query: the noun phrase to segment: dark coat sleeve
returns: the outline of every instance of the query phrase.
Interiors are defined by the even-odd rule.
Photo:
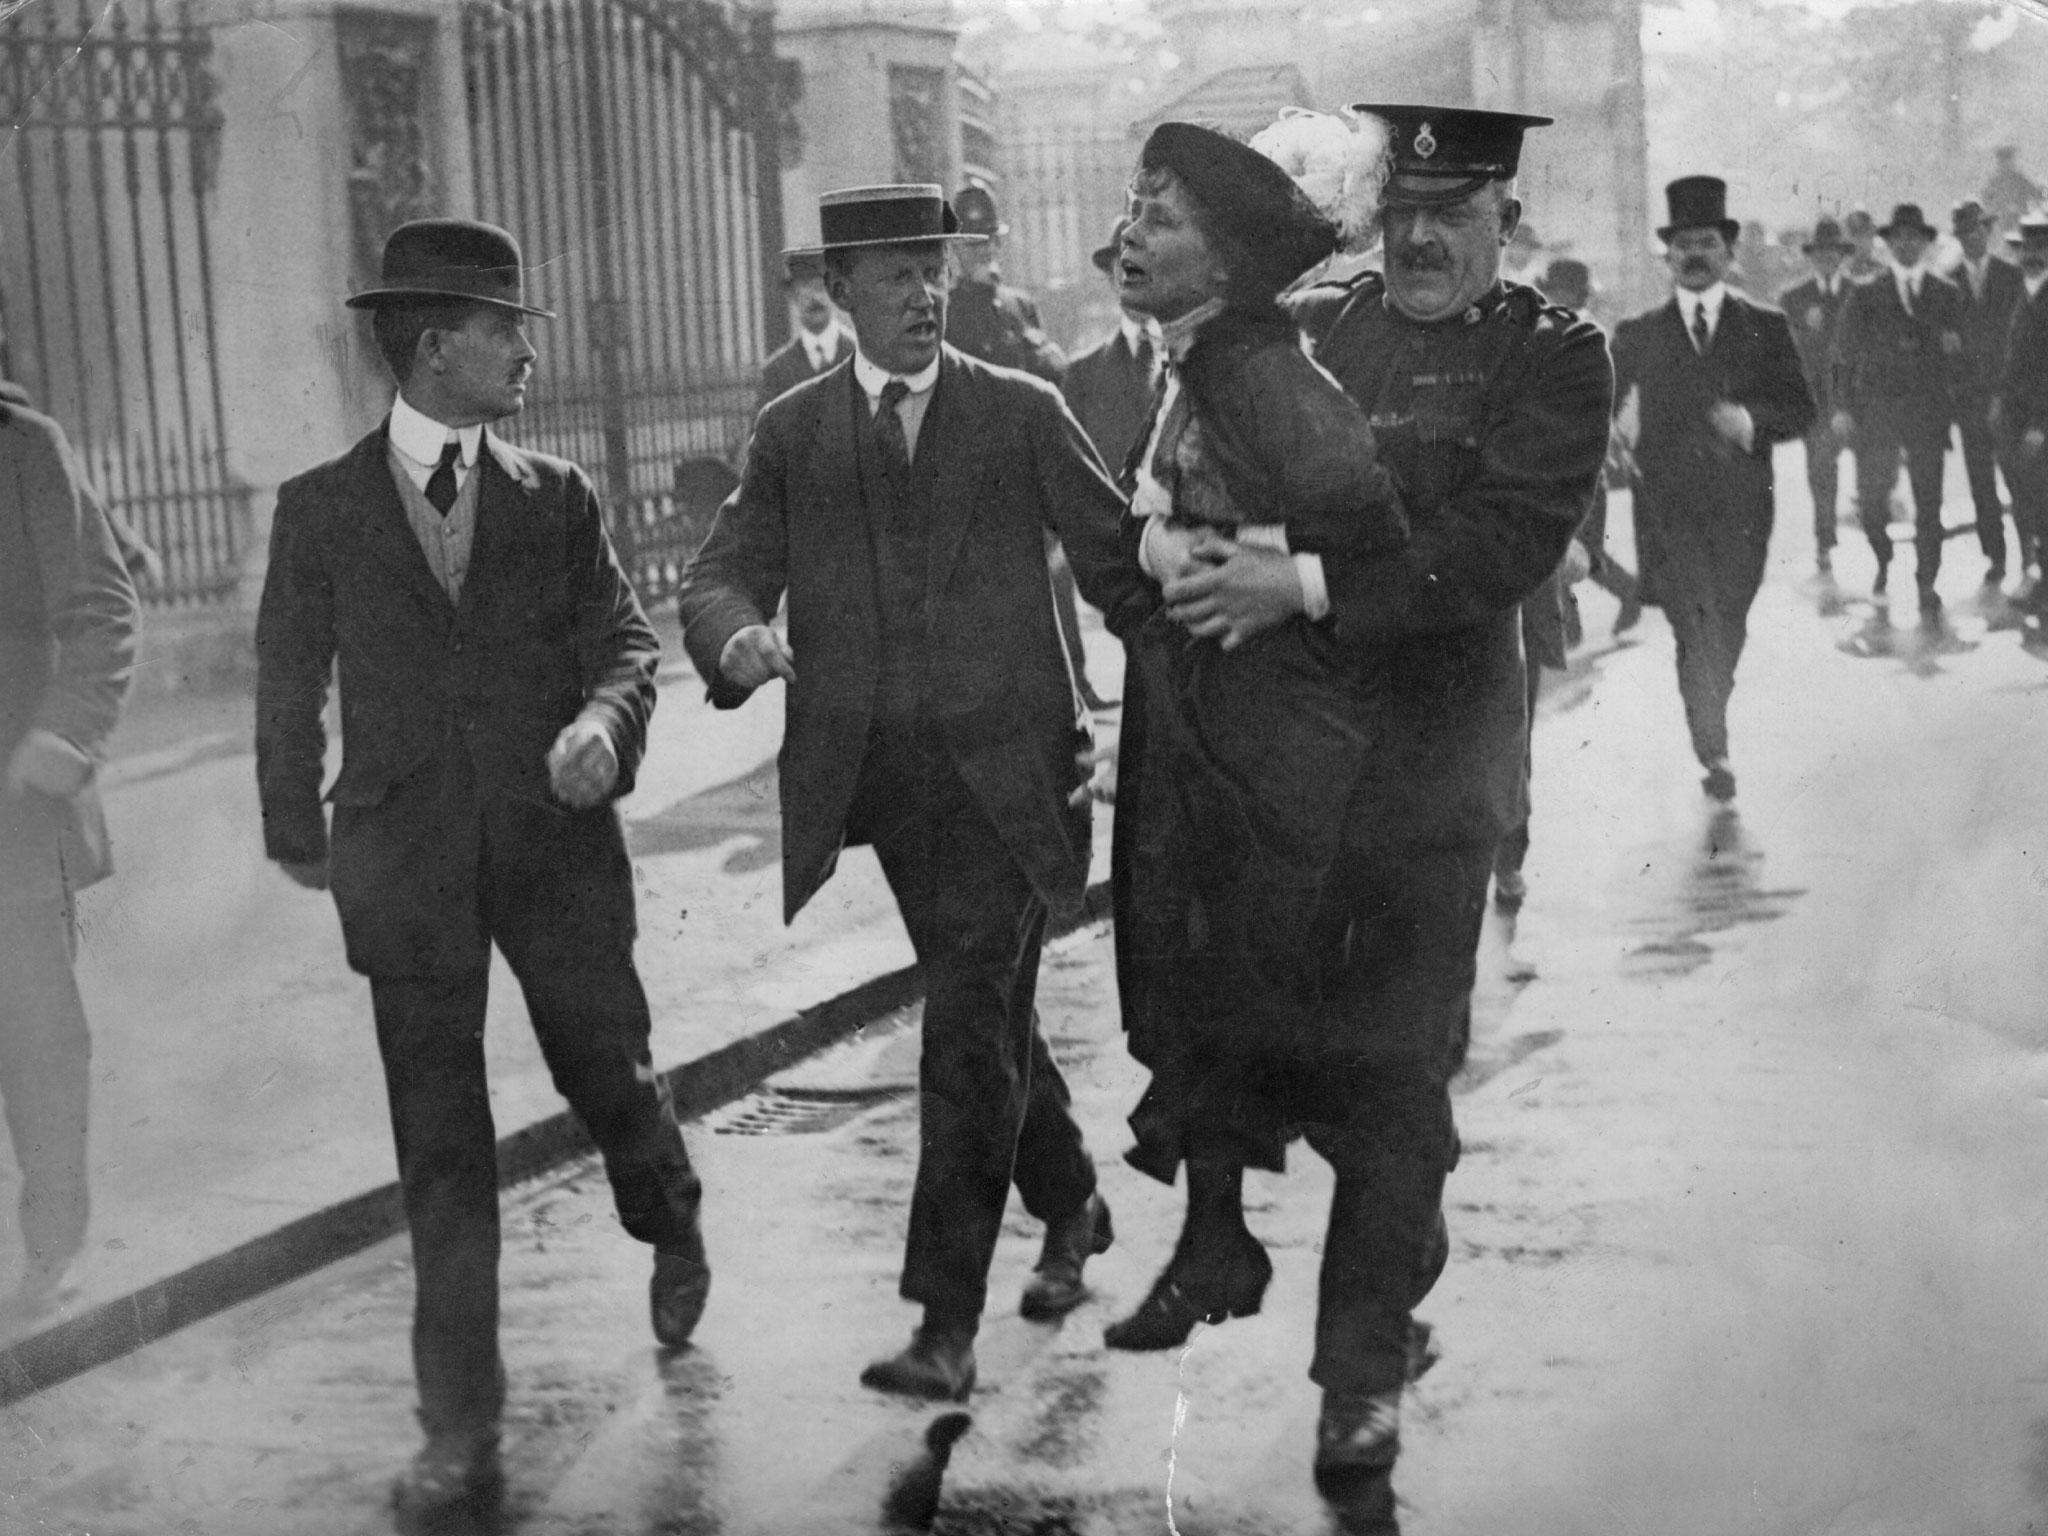
[[[743,704],[753,691],[734,684],[723,675],[719,663],[728,640],[743,627],[767,623],[780,604],[787,581],[788,425],[801,406],[787,404],[764,411],[757,422],[739,486],[719,509],[707,539],[685,568],[678,590],[678,604],[684,627],[684,645],[716,708],[727,709]]]
[[[1031,451],[1043,509],[1065,552],[1079,589],[1088,602],[1102,612],[1107,627],[1122,640],[1157,606],[1158,589],[1138,570],[1134,551],[1120,539],[1119,524],[1126,498],[1115,485],[1084,430],[1058,394],[1035,389],[1030,396],[1038,403],[1031,416]]]
[[[1736,402],[1749,410],[1755,426],[1754,454],[1767,457],[1773,445],[1802,436],[1813,423],[1817,408],[1796,343],[1784,312],[1771,308],[1751,308],[1757,364]]]
[[[645,751],[648,725],[654,707],[660,646],[611,543],[596,492],[580,469],[572,469],[564,492],[567,502],[570,571],[578,594],[575,641],[585,698],[584,715],[600,718],[608,730],[620,767],[613,798],[631,793]]]
[[[2048,289],[2041,296],[2020,302],[2013,316],[2000,383],[2001,427],[2015,441],[2031,430],[2048,426]]]
[[[282,486],[272,526],[267,571],[257,614],[256,759],[266,856],[284,863],[314,863],[327,856],[327,827],[320,794],[325,744],[323,714],[336,648],[333,588],[320,527],[326,503],[316,486],[303,479]]]
[[[1415,516],[1410,541],[1402,550],[1374,558],[1325,560],[1326,583],[1339,634],[1351,643],[1368,644],[1402,636],[1467,628],[1519,603],[1553,571],[1582,520],[1604,462],[1616,375],[1599,328],[1582,320],[1550,332],[1534,331],[1505,361],[1489,397],[1493,401],[1472,477],[1428,517]]]

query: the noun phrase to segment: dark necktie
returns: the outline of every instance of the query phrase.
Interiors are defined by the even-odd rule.
[[[875,419],[877,447],[885,470],[892,478],[906,479],[911,462],[909,442],[898,408],[910,393],[907,382],[892,377],[885,385],[880,397],[880,406]]]
[[[445,518],[458,497],[456,469],[460,454],[460,440],[450,440],[445,444],[441,455],[425,487],[425,495],[432,506]]]
[[[1708,349],[1710,342],[1710,334],[1704,304],[1695,304],[1691,333],[1696,352],[1703,356]]]
[[[1133,352],[1134,361],[1139,371],[1149,384],[1155,376],[1156,360],[1151,338],[1148,334],[1141,333]]]

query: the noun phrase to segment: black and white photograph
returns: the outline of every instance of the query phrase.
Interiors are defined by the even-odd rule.
[[[2041,0],[0,0],[0,1536],[2048,1536],[2048,4]]]

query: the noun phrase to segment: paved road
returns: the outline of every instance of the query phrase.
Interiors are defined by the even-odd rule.
[[[1666,629],[1653,615],[1631,645],[1606,644],[1604,599],[1588,600],[1595,644],[1552,696],[1539,731],[1531,897],[1512,946],[1539,974],[1520,989],[1505,982],[1509,934],[1491,927],[1475,1071],[1458,1098],[1466,1155],[1449,1188],[1455,1257],[1427,1309],[1447,1353],[1410,1398],[1399,1486],[1410,1536],[2007,1535],[2048,1529],[2048,1034],[2039,1005],[2048,952],[2041,828],[2048,825],[2048,643],[1972,606],[1979,560],[1951,544],[1951,638],[1874,647],[1855,550],[1832,597],[1805,584],[1804,513],[1791,492],[1734,712],[1738,810],[1715,813],[1685,752]],[[514,1529],[523,1532],[861,1531],[931,1415],[862,1392],[859,1364],[898,1342],[912,1318],[892,1294],[915,1131],[906,1099],[763,1097],[690,1132],[708,1175],[716,1287],[698,1349],[662,1362],[643,1333],[643,1256],[611,1230],[600,1182],[583,1169],[522,1194],[507,1228]],[[1116,1038],[1104,936],[1070,939],[1048,967],[1046,1005],[1117,1214],[1120,1243],[1091,1269],[1102,1295],[1060,1328],[992,1317],[982,1343],[983,1388],[947,1479],[939,1530],[1152,1533],[1191,1533],[1329,1530],[1306,1477],[1316,1396],[1304,1372],[1324,1173],[1306,1154],[1286,1179],[1253,1178],[1254,1221],[1279,1269],[1264,1315],[1201,1333],[1185,1358],[1105,1355],[1099,1325],[1136,1300],[1172,1241],[1175,1196],[1123,1168],[1121,1122],[1138,1082]],[[413,1445],[403,1339],[410,1281],[391,1243],[0,1415],[0,1532],[366,1532],[384,1529],[383,1482]],[[788,1088],[881,1091],[907,1080],[910,1035],[879,1030],[852,1056],[803,1068]],[[1020,1219],[998,1255],[995,1296],[1014,1296],[1036,1247]]]

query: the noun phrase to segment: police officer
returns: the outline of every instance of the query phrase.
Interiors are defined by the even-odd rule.
[[[1457,1153],[1447,1082],[1461,1056],[1494,847],[1524,813],[1526,700],[1518,608],[1559,565],[1594,493],[1607,450],[1613,372],[1598,328],[1500,276],[1503,253],[1522,215],[1514,183],[1524,131],[1550,118],[1424,106],[1362,106],[1388,123],[1393,161],[1381,216],[1387,269],[1307,294],[1298,311],[1321,362],[1367,410],[1413,526],[1411,542],[1393,555],[1305,561],[1249,546],[1164,588],[1171,610],[1196,634],[1241,641],[1299,612],[1326,619],[1335,638],[1381,656],[1386,745],[1362,782],[1347,819],[1341,877],[1326,894],[1317,935],[1330,957],[1332,1029],[1353,1029],[1373,1048],[1354,1114],[1344,1124],[1315,1127],[1313,1141],[1337,1172],[1323,1266],[1312,1378],[1324,1389],[1314,1464],[1319,1487],[1380,1530],[1393,1530],[1391,1482],[1414,1308],[1432,1287],[1449,1253],[1440,1195]]]

